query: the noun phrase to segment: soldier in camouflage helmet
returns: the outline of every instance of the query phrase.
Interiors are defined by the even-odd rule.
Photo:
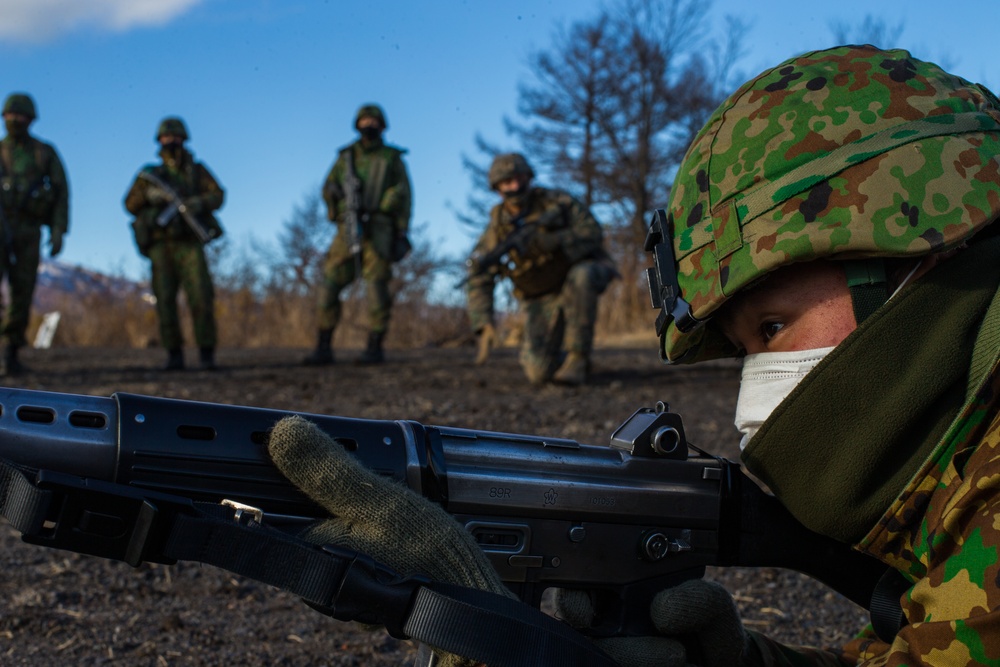
[[[478,364],[484,363],[497,340],[494,324],[494,288],[497,278],[511,278],[516,298],[521,301],[527,316],[520,361],[527,377],[534,385],[552,381],[573,385],[583,384],[589,371],[598,297],[617,274],[603,243],[601,227],[584,205],[565,192],[531,185],[534,172],[522,154],[498,154],[488,172],[490,186],[504,198],[492,209],[488,225],[478,241],[469,262],[470,273],[467,285],[468,308],[471,323],[479,338]],[[512,237],[519,239],[504,261],[484,267],[482,261]]]
[[[881,618],[879,637],[870,626],[840,650],[790,648],[742,627],[733,599],[720,586],[699,580],[682,583],[642,604],[659,636],[600,639],[600,646],[621,665],[733,667],[1000,665],[1000,167],[1000,101],[990,92],[902,51],[850,46],[800,55],[752,79],[722,104],[693,142],[676,176],[667,210],[655,216],[646,245],[656,258],[650,276],[663,357],[673,363],[742,356],[745,364],[736,421],[746,440],[742,460],[803,525],[883,562],[900,608]],[[311,530],[316,539],[391,535],[384,559],[427,574],[452,555],[438,578],[509,595],[479,548],[457,544],[469,531],[408,490],[384,483],[377,495],[377,510],[407,505],[413,520],[400,523],[397,512],[359,510],[350,490],[376,488],[381,480],[356,475],[354,459],[321,430],[296,417],[276,424],[268,450],[277,467],[337,518]],[[586,598],[558,606],[559,617],[587,623]]]
[[[214,309],[214,290],[203,246],[222,235],[223,231],[213,212],[223,205],[224,191],[204,164],[195,160],[184,144],[190,136],[181,118],[167,117],[159,124],[155,139],[160,147],[161,164],[143,166],[125,197],[125,208],[136,217],[132,224],[138,250],[151,261],[152,279],[162,344],[169,354],[165,370],[184,369],[183,342],[177,306],[178,291],[183,287],[193,319],[195,340],[199,348],[200,366],[208,371],[215,368],[216,327]]]
[[[338,231],[327,253],[319,299],[319,326],[316,349],[302,361],[307,365],[326,365],[334,362],[332,340],[341,316],[340,292],[358,278],[365,280],[368,305],[369,334],[366,348],[357,361],[366,365],[384,362],[383,344],[391,315],[392,298],[389,290],[393,264],[403,259],[411,248],[407,235],[411,212],[411,188],[406,166],[402,159],[405,150],[383,143],[382,135],[387,128],[386,115],[378,105],[366,104],[357,111],[354,124],[361,137],[341,150],[325,181],[323,192],[329,220],[338,224]],[[352,249],[351,232],[347,224],[348,214],[357,215],[360,227],[358,244]],[[353,194],[347,191],[356,178],[358,184],[354,191],[358,205],[352,213],[347,208]]]
[[[15,375],[25,370],[18,357],[18,351],[24,344],[40,256],[41,227],[48,226],[50,255],[55,258],[61,251],[68,228],[68,183],[63,165],[54,147],[31,136],[28,129],[37,116],[33,99],[24,93],[13,93],[5,100],[2,112],[7,134],[0,144],[0,207],[4,248],[0,256],[0,271],[9,280],[10,300],[3,326],[0,331],[6,343],[3,372],[8,375]]]
[[[656,258],[651,278],[663,359],[673,364],[725,357],[744,357],[736,424],[743,436],[743,462],[807,528],[849,544],[884,563],[898,582],[904,624],[896,633],[868,628],[839,652],[788,648],[742,627],[730,598],[704,583],[689,587],[681,604],[692,610],[683,629],[665,620],[655,600],[652,619],[663,633],[698,636],[720,665],[1000,665],[1000,342],[1000,103],[991,92],[901,51],[851,46],[804,54],[767,71],[743,86],[716,111],[691,145],[677,175],[667,209],[655,215],[646,246]]]

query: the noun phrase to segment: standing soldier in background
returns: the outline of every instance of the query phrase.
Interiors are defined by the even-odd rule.
[[[497,340],[494,324],[494,288],[496,277],[508,277],[513,281],[515,297],[523,302],[527,317],[520,361],[528,379],[536,385],[552,380],[561,384],[578,385],[585,382],[589,371],[598,297],[618,274],[604,247],[600,225],[584,205],[565,192],[530,185],[535,173],[523,155],[511,153],[496,156],[488,173],[490,187],[503,197],[503,201],[492,209],[489,223],[477,243],[468,264],[470,269],[467,290],[470,321],[479,338],[478,364],[484,363]]]
[[[170,116],[160,123],[156,138],[161,147],[159,153],[163,164],[143,166],[125,198],[125,208],[136,217],[132,225],[139,252],[151,260],[153,292],[155,296],[162,344],[169,352],[165,370],[184,369],[183,342],[177,306],[178,290],[183,287],[192,315],[196,342],[200,349],[200,366],[207,370],[215,369],[216,326],[214,312],[214,290],[204,251],[204,244],[222,235],[223,231],[213,213],[223,205],[224,192],[208,169],[194,158],[184,145],[189,136],[183,120]]]
[[[3,371],[5,375],[15,375],[25,370],[18,358],[18,349],[26,343],[25,337],[40,257],[41,226],[49,226],[50,257],[55,257],[60,253],[68,225],[68,184],[63,166],[54,147],[30,136],[28,129],[37,116],[32,98],[22,92],[7,96],[2,112],[7,135],[0,143],[0,224],[2,228],[3,251],[0,255],[0,270],[7,277],[10,289],[10,302],[1,333],[6,342]]]
[[[338,223],[338,232],[327,253],[319,301],[319,329],[316,349],[302,361],[307,365],[333,364],[332,337],[341,317],[340,292],[360,276],[366,283],[369,325],[367,347],[357,362],[371,364],[384,362],[383,343],[390,317],[392,299],[389,289],[393,263],[402,260],[411,248],[407,236],[411,209],[411,188],[406,168],[401,158],[405,151],[383,143],[382,135],[387,127],[385,115],[380,106],[369,104],[361,107],[356,114],[355,127],[361,135],[359,139],[341,150],[324,184],[323,193],[329,220]]]

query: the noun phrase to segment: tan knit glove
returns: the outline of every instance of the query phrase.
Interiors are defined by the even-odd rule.
[[[313,423],[296,415],[278,421],[271,433],[268,445],[269,454],[278,469],[303,492],[333,516],[308,526],[299,536],[313,543],[337,545],[365,554],[405,575],[420,574],[432,579],[513,597],[471,535],[443,509],[399,484],[367,469]],[[458,667],[474,664],[456,656],[442,654],[440,664],[444,667]]]

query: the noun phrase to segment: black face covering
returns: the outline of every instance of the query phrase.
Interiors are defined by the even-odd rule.
[[[382,129],[375,126],[367,126],[358,129],[362,137],[362,138],[368,141],[374,141],[380,138],[382,133]]]
[[[526,184],[514,191],[503,192],[502,195],[504,202],[507,206],[519,209],[523,208],[527,203],[529,189]]]
[[[30,121],[14,118],[8,119],[4,119],[7,134],[13,138],[18,139],[25,139],[28,135],[28,128]]]
[[[184,148],[183,141],[171,141],[166,143],[162,144],[162,151],[166,157],[167,156],[174,160],[179,159],[183,152]]]

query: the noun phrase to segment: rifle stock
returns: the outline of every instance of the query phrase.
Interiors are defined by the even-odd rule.
[[[568,439],[423,425],[413,421],[370,420],[303,414],[375,471],[397,480],[442,506],[472,533],[506,584],[526,603],[538,606],[547,588],[574,588],[589,591],[598,613],[589,634],[601,636],[649,634],[648,603],[659,590],[702,575],[706,566],[774,566],[795,569],[814,576],[862,606],[868,606],[871,591],[885,567],[880,563],[800,526],[781,505],[742,474],[737,463],[688,451],[680,417],[661,407],[639,410],[614,433],[611,446],[584,445]],[[1,388],[0,393],[0,456],[21,466],[123,485],[133,494],[211,502],[234,501],[262,510],[264,521],[275,526],[297,525],[326,515],[273,468],[266,452],[267,433],[274,423],[290,412],[116,393],[108,398]]]

